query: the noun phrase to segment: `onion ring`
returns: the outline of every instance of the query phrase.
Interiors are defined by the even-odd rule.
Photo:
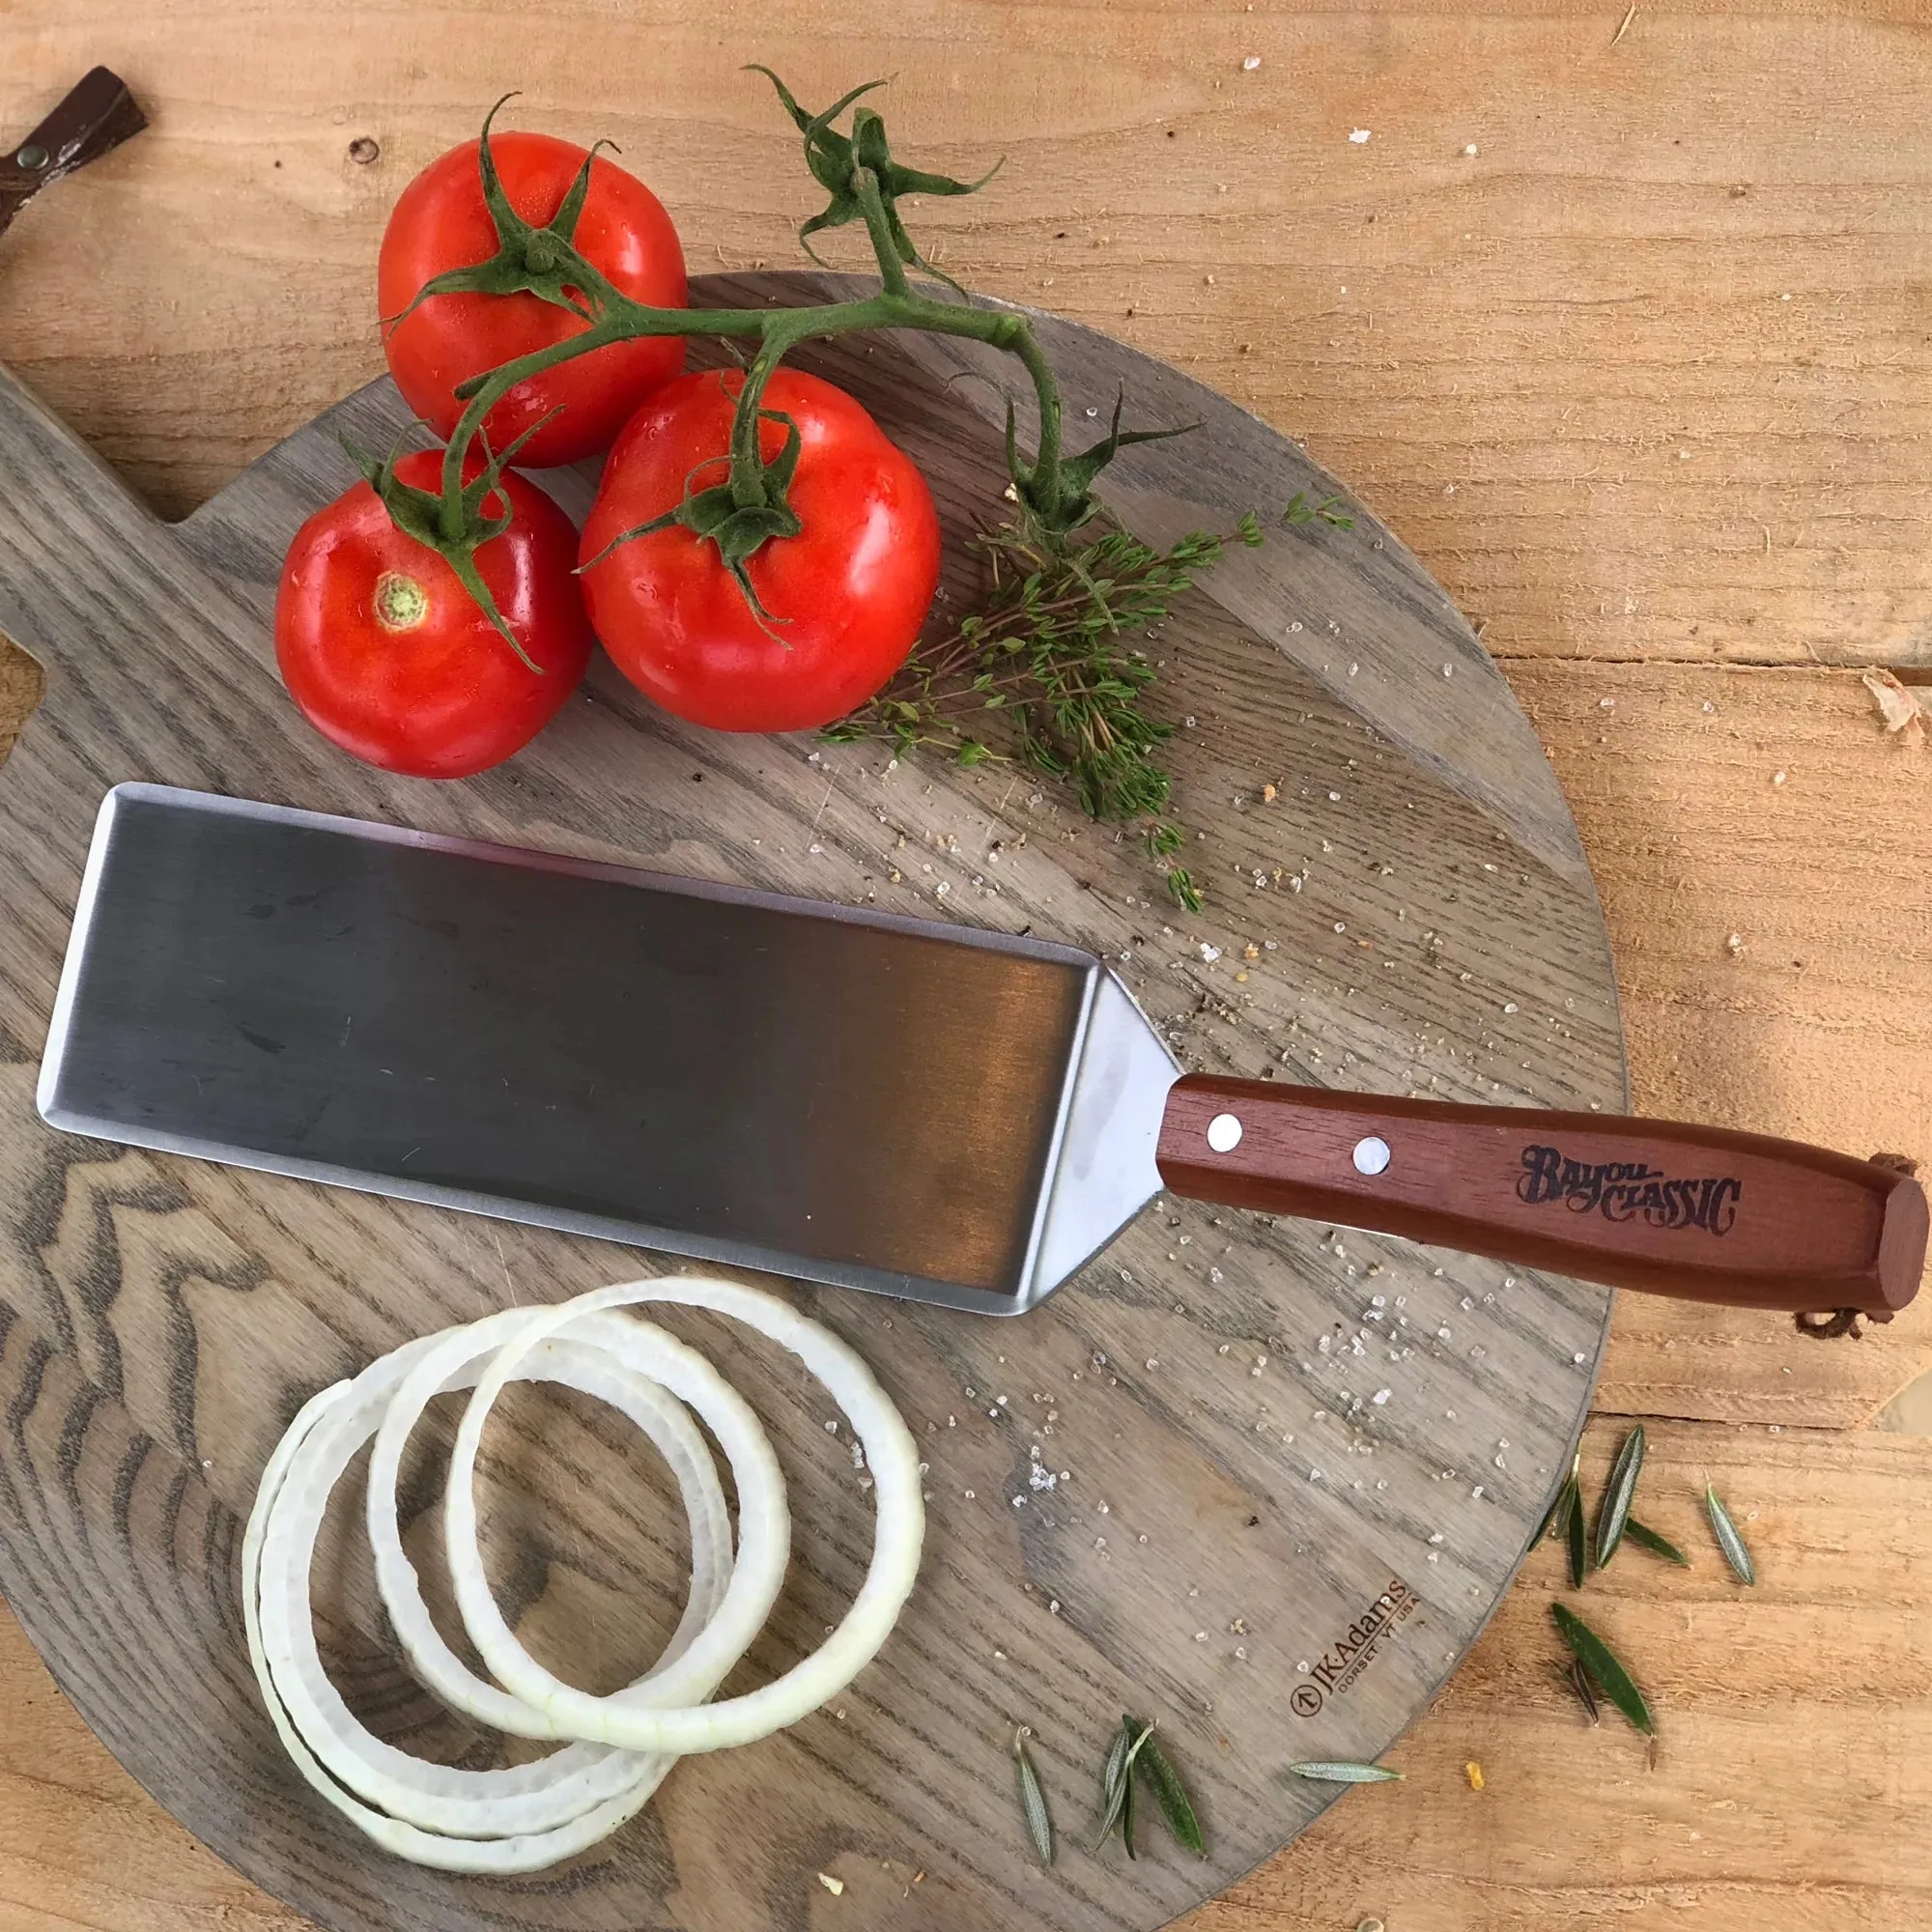
[[[410,1823],[466,1837],[546,1830],[626,1789],[641,1775],[637,1763],[598,1746],[576,1746],[530,1765],[482,1772],[430,1765],[376,1738],[355,1718],[323,1669],[307,1606],[309,1566],[327,1497],[356,1452],[374,1435],[398,1383],[431,1344],[418,1343],[364,1370],[298,1448],[283,1481],[302,1485],[308,1500],[296,1508],[283,1496],[263,1563],[281,1587],[263,1593],[264,1638],[282,1703],[326,1767],[352,1791]],[[526,1378],[558,1381],[617,1406],[653,1438],[677,1475],[692,1522],[694,1584],[683,1620],[666,1651],[667,1661],[679,1656],[716,1610],[731,1560],[729,1521],[709,1452],[689,1416],[653,1382],[611,1366],[606,1356],[626,1343],[629,1324],[604,1318],[611,1330],[601,1352],[566,1341],[529,1366]],[[445,1380],[446,1389],[470,1386],[488,1356],[485,1349]],[[386,1501],[391,1535],[396,1537],[394,1495],[372,1483],[370,1512],[376,1517]]]
[[[698,1638],[661,1672],[615,1694],[620,1699],[701,1700],[712,1691],[755,1640],[775,1604],[789,1557],[790,1522],[781,1473],[768,1437],[746,1403],[698,1352],[649,1323],[623,1321],[625,1361],[698,1410],[724,1447],[739,1490],[739,1549],[724,1601]],[[483,1682],[462,1663],[435,1629],[395,1526],[394,1502],[403,1449],[416,1420],[465,1354],[504,1348],[573,1328],[599,1292],[554,1308],[515,1309],[436,1338],[415,1359],[392,1398],[376,1441],[369,1473],[370,1531],[379,1588],[411,1664],[428,1688],[458,1711],[507,1733],[537,1739],[576,1738],[582,1734],[559,1727],[540,1702]],[[485,1601],[490,1596],[473,1537],[469,1554]],[[460,1478],[468,1493],[473,1479],[473,1447]],[[451,1572],[461,1611],[465,1579]],[[448,1481],[460,1480],[453,1454]],[[585,1743],[614,1742],[586,1736]]]
[[[915,1438],[867,1365],[840,1338],[770,1293],[723,1281],[685,1276],[629,1283],[594,1292],[538,1315],[513,1331],[474,1388],[452,1448],[444,1509],[445,1557],[465,1629],[500,1684],[547,1716],[550,1735],[683,1755],[755,1742],[802,1719],[846,1687],[890,1636],[916,1579],[923,1542],[923,1507]],[[713,1704],[671,1705],[668,1694],[680,1667],[606,1698],[572,1689],[534,1662],[510,1631],[489,1590],[477,1544],[473,1477],[475,1456],[489,1409],[530,1346],[585,1312],[660,1301],[714,1310],[755,1328],[799,1357],[843,1409],[866,1452],[874,1484],[875,1542],[868,1571],[853,1606],[821,1647],[766,1687]],[[741,1540],[749,1546],[751,1512],[741,1493]]]
[[[487,1874],[537,1871],[596,1843],[645,1804],[678,1755],[755,1741],[810,1713],[847,1686],[889,1636],[916,1578],[924,1528],[916,1443],[867,1367],[839,1338],[765,1292],[696,1276],[604,1288],[557,1306],[515,1309],[412,1343],[313,1398],[291,1424],[265,1469],[242,1542],[243,1608],[250,1657],[276,1732],[305,1780],[371,1838],[401,1857],[447,1870]],[[510,1380],[553,1380],[617,1407],[653,1439],[675,1477],[691,1526],[691,1588],[678,1627],[658,1662],[634,1683],[605,1697],[576,1690],[536,1663],[512,1634],[491,1593],[477,1540],[473,1463],[491,1406]],[[762,1630],[783,1579],[791,1529],[781,1472],[757,1418],[699,1353],[649,1322],[611,1312],[653,1300],[730,1314],[793,1351],[844,1410],[870,1463],[877,1518],[872,1559],[855,1603],[825,1643],[771,1685],[713,1705],[706,1701]],[[380,1592],[412,1668],[451,1707],[513,1734],[570,1742],[535,1763],[477,1772],[424,1762],[376,1737],[356,1719],[320,1662],[309,1601],[309,1572],[327,1498],[354,1457],[374,1436],[366,1517]],[[476,1678],[437,1633],[402,1542],[395,1498],[403,1451],[413,1426],[437,1393],[472,1388],[452,1451],[443,1508],[443,1548],[464,1626],[498,1683]],[[739,1493],[738,1552],[709,1448],[683,1404],[708,1422],[731,1463]]]

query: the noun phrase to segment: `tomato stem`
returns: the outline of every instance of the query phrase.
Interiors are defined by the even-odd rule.
[[[1038,425],[1031,459],[1020,454],[1012,407],[1009,406],[1009,465],[1029,539],[1057,554],[1095,513],[1090,484],[1122,446],[1175,431],[1122,431],[1118,409],[1109,435],[1074,458],[1063,448],[1063,406],[1057,379],[1025,316],[977,305],[918,251],[902,222],[897,205],[902,194],[949,196],[972,193],[991,176],[970,183],[905,167],[893,157],[883,117],[860,99],[884,83],[867,82],[815,115],[803,108],[771,70],[761,68],[801,132],[808,168],[831,199],[799,232],[808,254],[812,234],[857,221],[865,226],[876,259],[881,289],[869,298],[797,308],[696,310],[655,308],[630,300],[578,252],[573,237],[591,177],[593,150],[552,221],[539,228],[516,213],[500,185],[491,149],[492,108],[479,146],[479,171],[500,246],[493,261],[435,278],[409,306],[444,293],[527,291],[585,317],[587,328],[459,385],[465,408],[444,451],[435,547],[470,555],[490,536],[476,490],[463,481],[491,412],[513,390],[556,366],[615,343],[650,337],[700,334],[757,339],[733,413],[727,481],[715,489],[689,493],[668,518],[718,543],[722,559],[749,593],[745,565],[760,545],[797,533],[786,497],[796,455],[764,462],[760,423],[789,421],[762,408],[767,384],[783,358],[802,343],[874,328],[915,329],[975,340],[1015,356],[1028,373],[1037,399]],[[912,285],[910,270],[953,288],[962,299],[940,299]],[[851,108],[849,134],[833,124]]]
[[[910,293],[904,263],[899,255],[893,218],[888,213],[878,177],[870,168],[860,166],[854,169],[853,189],[862,211],[880,269],[884,292],[889,296],[905,297]]]

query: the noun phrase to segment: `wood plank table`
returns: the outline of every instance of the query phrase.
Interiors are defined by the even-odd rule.
[[[1380,4],[929,5],[895,14],[821,0],[466,5],[195,8],[180,0],[22,0],[0,12],[0,128],[22,132],[95,60],[125,73],[154,129],[25,213],[0,248],[0,355],[161,509],[185,512],[271,441],[380,368],[371,313],[373,249],[394,193],[510,85],[526,124],[616,139],[675,213],[697,267],[787,262],[807,204],[788,133],[739,62],[769,60],[810,100],[883,72],[905,149],[957,169],[1003,150],[1009,167],[980,197],[919,211],[961,280],[1087,320],[1183,366],[1297,436],[1391,522],[1477,622],[1543,734],[1596,867],[1617,952],[1638,1105],[1847,1146],[1932,1153],[1932,753],[1886,735],[1863,670],[1932,685],[1928,417],[1932,47],[1907,0],[1685,9],[1527,0],[1402,11]],[[1630,1416],[1652,1418],[1645,1514],[1698,1556],[1689,1574],[1628,1557],[1591,1585],[1595,1618],[1655,1690],[1664,1737],[1655,1767],[1614,1720],[1588,1732],[1548,1664],[1555,1551],[1541,1551],[1447,1693],[1392,1756],[1408,1782],[1350,1796],[1294,1847],[1191,1920],[1197,1932],[1619,1928],[1865,1928],[1931,1923],[1932,1560],[1920,1528],[1932,1442],[1865,1426],[1932,1358],[1932,1300],[1860,1343],[1807,1344],[1784,1321],[1625,1298],[1585,1454],[1595,1480]],[[187,1839],[85,1732],[9,1618],[0,1626],[0,1932],[292,1932],[298,1921]],[[1724,1581],[1694,1511],[1707,1473],[1746,1519],[1763,1580],[1749,1593]],[[0,650],[0,742],[33,704],[33,667]]]

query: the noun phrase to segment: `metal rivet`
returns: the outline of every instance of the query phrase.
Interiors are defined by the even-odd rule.
[[[1392,1151],[1387,1142],[1378,1136],[1371,1135],[1358,1141],[1352,1151],[1352,1162],[1357,1171],[1366,1176],[1377,1176],[1387,1170],[1392,1158]]]
[[[48,150],[37,143],[29,143],[18,150],[14,159],[22,170],[36,172],[47,167],[51,157]]]
[[[1210,1150],[1218,1153],[1231,1152],[1241,1140],[1243,1132],[1242,1122],[1232,1113],[1223,1113],[1213,1118],[1207,1127],[1206,1137]]]

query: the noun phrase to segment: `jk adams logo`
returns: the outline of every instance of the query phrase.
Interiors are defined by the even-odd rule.
[[[1661,1230],[1699,1230],[1719,1237],[1733,1227],[1742,1194],[1742,1181],[1734,1177],[1674,1178],[1644,1163],[1584,1163],[1565,1156],[1557,1147],[1536,1144],[1523,1149],[1516,1190],[1521,1201],[1532,1206],[1559,1203],[1579,1215],[1596,1211],[1614,1223],[1636,1221]]]
[[[1296,1687],[1291,1697],[1291,1707],[1298,1717],[1311,1718],[1319,1714],[1329,1699],[1349,1691],[1374,1661],[1387,1635],[1416,1613],[1420,1602],[1403,1579],[1393,1577],[1376,1600],[1310,1669],[1308,1677]]]

